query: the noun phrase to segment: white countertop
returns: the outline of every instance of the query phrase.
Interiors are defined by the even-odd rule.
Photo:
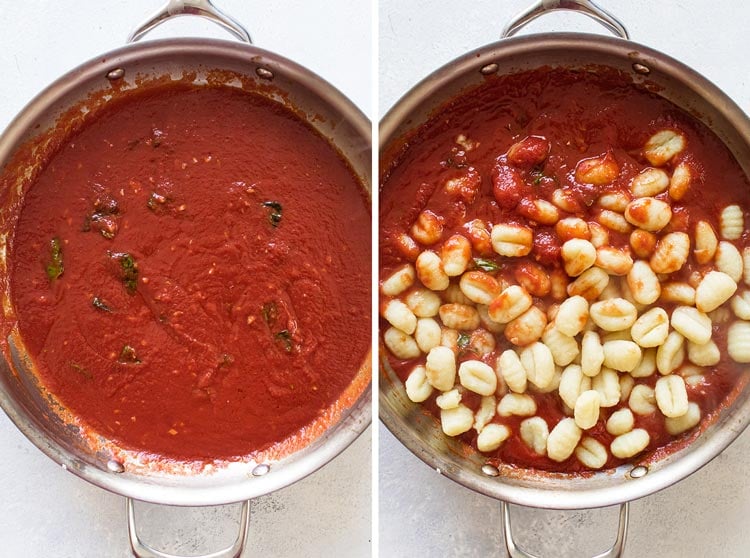
[[[462,487],[435,472],[408,451],[381,425],[380,459],[380,555],[385,558],[417,557],[484,557],[504,555],[499,503]],[[722,454],[697,473],[669,489],[633,503],[625,556],[632,558],[744,558],[750,555],[750,469],[747,464],[750,447],[750,431],[746,431]],[[496,39],[510,16],[527,7],[531,0],[473,0],[469,2],[380,0],[380,110],[381,114],[420,79],[457,56]],[[750,81],[747,56],[750,44],[745,24],[750,20],[750,6],[740,0],[717,2],[693,1],[599,0],[601,6],[614,12],[627,27],[633,40],[670,54],[702,73],[732,97],[746,112],[750,111]],[[616,508],[575,512],[541,511],[513,506],[515,537],[531,552],[545,558],[583,558],[605,550],[614,538],[617,520]],[[521,33],[562,30],[606,33],[604,28],[581,15],[557,13],[536,21]]]
[[[95,487],[63,470],[35,448],[0,412],[0,493],[0,556],[36,558],[114,558],[130,556],[126,530],[124,499]],[[36,93],[65,72],[91,58],[122,45],[130,29],[162,5],[162,0],[138,0],[54,2],[0,0],[0,130],[6,125]],[[323,469],[294,485],[253,501],[248,549],[243,556],[269,556],[280,558],[343,556],[359,558],[371,555],[370,445],[371,435],[369,429],[350,448]],[[278,52],[317,72],[338,87],[369,115],[372,97],[370,73],[371,32],[370,5],[367,1],[330,0],[324,3],[285,0],[270,2],[235,0],[215,0],[220,7],[246,25],[256,45]],[[143,505],[137,507],[144,538],[163,550],[191,555],[217,549],[234,539],[237,510],[233,507],[184,510]],[[150,37],[192,36],[230,38],[226,33],[201,19],[182,18],[157,29]]]

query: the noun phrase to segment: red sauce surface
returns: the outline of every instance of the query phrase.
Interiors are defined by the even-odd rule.
[[[303,429],[337,400],[363,364],[369,348],[370,270],[370,215],[366,192],[334,148],[291,111],[261,96],[231,88],[168,86],[127,97],[104,109],[53,154],[24,199],[11,250],[11,292],[21,334],[46,389],[86,426],[125,447],[169,458],[193,460],[230,458],[269,448]],[[60,245],[64,270],[58,278],[48,277],[53,238]]]
[[[676,129],[687,138],[687,148],[663,168],[669,173],[682,161],[689,165],[694,177],[688,193],[678,202],[672,202],[673,219],[663,232],[682,231],[692,235],[697,220],[708,220],[719,233],[719,213],[728,204],[739,204],[750,223],[750,184],[732,154],[708,128],[666,100],[635,85],[626,77],[607,70],[600,72],[543,69],[536,71],[488,79],[482,86],[451,101],[392,152],[384,167],[380,190],[380,280],[387,279],[397,267],[417,257],[404,251],[397,238],[410,230],[421,211],[427,209],[442,217],[444,228],[439,242],[418,248],[440,252],[441,244],[453,234],[468,236],[465,224],[475,219],[483,219],[491,230],[493,224],[508,222],[524,224],[534,229],[534,247],[527,257],[505,258],[493,252],[481,253],[474,248],[472,257],[490,258],[503,268],[494,274],[515,285],[518,271],[528,262],[541,263],[548,271],[563,266],[559,251],[561,243],[554,227],[537,224],[516,212],[499,206],[493,193],[493,173],[510,146],[528,136],[542,136],[551,142],[551,150],[541,166],[518,169],[532,197],[550,200],[553,189],[570,189],[581,206],[577,213],[560,212],[560,218],[575,216],[593,222],[600,210],[593,202],[606,193],[629,190],[630,179],[651,165],[643,156],[642,149],[649,137],[661,129]],[[717,366],[703,368],[704,382],[687,388],[689,399],[699,404],[703,418],[718,409],[747,367],[734,363],[726,354],[726,325],[713,324],[713,338],[723,354]],[[495,417],[492,422],[507,424],[514,434],[488,457],[493,461],[524,467],[563,472],[588,471],[573,455],[561,464],[531,451],[517,435],[522,417]],[[603,155],[610,150],[619,165],[619,174],[612,184],[602,187],[576,182],[575,167],[582,159]],[[671,443],[674,448],[693,431],[685,433],[677,441],[665,431],[664,416],[658,411],[650,416],[635,415],[635,428],[645,428],[651,436],[646,454]],[[566,415],[557,390],[547,394],[534,393],[539,415],[547,421],[550,430]],[[583,432],[608,446],[614,438],[603,426],[612,412],[628,406],[626,400],[614,407],[602,408],[597,426]],[[445,181],[461,177],[480,181],[475,199],[446,191]],[[386,350],[386,359],[404,382],[415,365],[425,363],[425,358],[400,361]],[[515,347],[501,334],[496,334],[496,349],[479,359],[492,366],[503,351]],[[709,269],[696,263],[691,252],[686,265],[668,279],[685,282],[692,272]],[[629,235],[609,231],[610,246],[628,247]],[[462,403],[477,411],[481,397],[463,389]],[[460,133],[479,145],[468,151],[455,140]],[[424,404],[438,418],[437,389]],[[740,239],[732,242],[741,250],[750,244],[750,233],[746,230]],[[655,385],[659,372],[649,377],[636,379],[636,384]],[[473,428],[461,436],[468,444],[475,444],[477,433]],[[473,352],[459,352],[457,362],[478,358]],[[553,302],[552,298],[534,298],[534,304],[544,308]],[[605,469],[624,463],[609,453]],[[653,306],[663,306],[669,314],[675,305],[657,301]],[[381,317],[381,333],[390,325]],[[457,285],[459,277],[452,277],[450,282]],[[413,288],[423,288],[417,279]],[[381,294],[381,304],[390,299]],[[739,294],[747,288],[740,283]],[[666,199],[666,192],[655,197]]]

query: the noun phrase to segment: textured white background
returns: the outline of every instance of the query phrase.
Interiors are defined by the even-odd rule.
[[[498,503],[455,484],[424,465],[387,432],[381,434],[380,467],[380,554],[385,558],[428,557],[432,558],[504,556]],[[744,558],[750,555],[750,470],[746,464],[750,449],[750,432],[746,432],[727,450],[705,468],[672,488],[634,503],[631,508],[631,527],[626,553],[627,558]],[[381,115],[421,78],[461,54],[495,40],[510,16],[530,5],[530,0],[473,0],[467,3],[442,0],[380,0],[380,107]],[[733,98],[747,112],[750,108],[750,85],[748,67],[750,6],[740,0],[719,2],[693,1],[600,0],[599,4],[617,14],[631,32],[632,39],[672,55],[705,75]],[[517,537],[530,551],[546,558],[580,558],[593,555],[607,547],[614,537],[617,509],[577,512],[541,511],[513,507]],[[534,22],[521,33],[562,30],[606,33],[604,28],[580,15],[557,13]]]
[[[0,556],[35,558],[124,558],[130,555],[127,544],[124,499],[94,487],[59,468],[25,439],[4,414],[0,414]],[[33,96],[60,75],[87,60],[123,44],[130,29],[161,5],[161,0],[74,1],[0,0],[0,129],[4,128]],[[283,558],[341,556],[360,558],[370,555],[370,430],[328,466],[297,484],[253,502],[249,546],[245,555]],[[372,95],[370,73],[371,31],[370,4],[365,0],[329,0],[325,2],[216,0],[218,5],[246,25],[256,44],[300,62],[330,81],[370,115]],[[145,538],[168,550],[189,555],[214,549],[233,540],[237,510],[209,508],[189,511],[143,505],[138,508]],[[167,23],[148,37],[194,36],[228,38],[226,33],[207,22],[184,18]]]

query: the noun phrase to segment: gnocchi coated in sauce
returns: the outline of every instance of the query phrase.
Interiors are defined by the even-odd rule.
[[[635,86],[619,75],[549,69],[493,79],[452,103],[411,137],[385,174],[381,188],[381,327],[385,358],[405,383],[407,396],[436,414],[446,435],[459,436],[496,461],[518,466],[572,472],[613,467],[688,438],[701,421],[717,410],[743,375],[750,358],[750,240],[747,230],[750,206],[749,183],[731,154],[708,129],[666,101]]]

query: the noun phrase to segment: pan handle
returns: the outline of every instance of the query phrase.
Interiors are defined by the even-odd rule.
[[[595,556],[594,558],[620,558],[624,549],[627,533],[629,513],[629,503],[626,502],[620,505],[619,521],[617,535],[615,540],[611,547],[606,551]],[[537,556],[533,555],[518,547],[513,538],[510,513],[510,508],[507,502],[501,501],[502,511],[501,518],[506,549],[507,553],[510,558],[537,558]]]
[[[127,497],[127,513],[128,531],[130,544],[133,555],[137,558],[182,558],[182,557],[157,550],[142,541],[137,534],[134,505],[133,499]],[[196,557],[197,558],[240,558],[247,541],[249,518],[249,501],[242,502],[239,530],[237,537],[232,545],[228,547],[212,553]]]
[[[527,24],[546,13],[559,10],[567,10],[579,12],[597,21],[615,35],[625,40],[629,40],[629,33],[623,24],[613,15],[598,6],[592,0],[538,0],[531,6],[511,19],[502,31],[501,38],[511,37]]]
[[[205,18],[224,28],[241,41],[252,44],[251,38],[245,27],[233,18],[213,5],[212,0],[168,0],[166,4],[133,30],[126,39],[128,43],[136,42],[153,29],[166,21],[175,17],[186,15],[193,15]]]

